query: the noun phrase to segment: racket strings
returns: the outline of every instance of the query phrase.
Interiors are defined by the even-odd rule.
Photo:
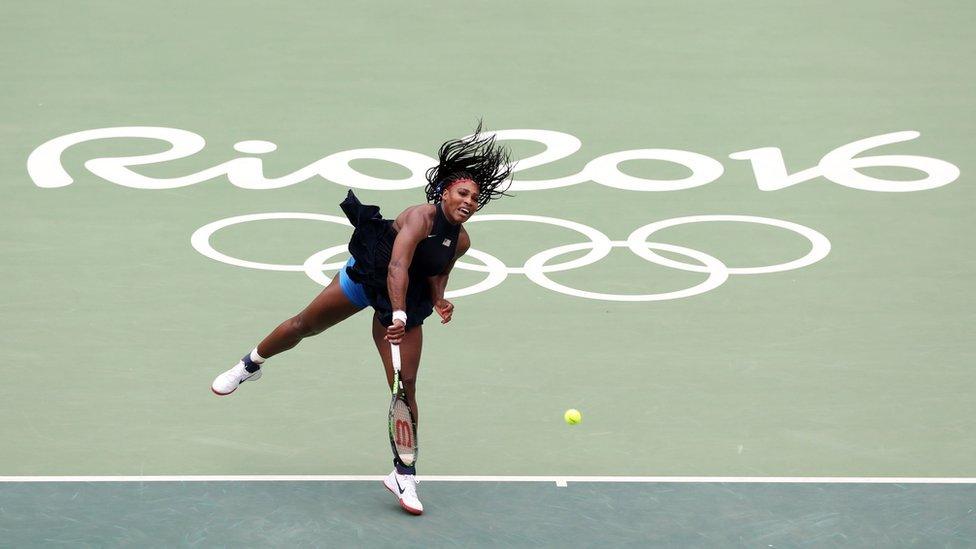
[[[403,461],[410,460],[412,461],[417,445],[416,435],[411,412],[409,406],[404,400],[397,398],[394,403],[391,412],[393,433],[392,433],[397,452]]]

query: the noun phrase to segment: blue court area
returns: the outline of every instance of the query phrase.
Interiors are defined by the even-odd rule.
[[[81,482],[7,483],[0,485],[0,540],[12,547],[58,546],[203,547],[395,546],[412,547],[490,546],[545,547],[593,546],[752,547],[971,547],[976,545],[976,484],[680,483],[568,483],[563,488],[551,482],[421,482],[428,506],[422,519],[405,515],[377,479],[370,481]]]

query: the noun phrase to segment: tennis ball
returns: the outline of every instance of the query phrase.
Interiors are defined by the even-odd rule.
[[[567,424],[571,425],[575,425],[580,423],[582,419],[581,413],[575,409],[568,409],[564,414],[564,418]]]

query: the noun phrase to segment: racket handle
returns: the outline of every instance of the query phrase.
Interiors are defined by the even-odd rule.
[[[392,362],[393,368],[395,372],[399,372],[401,368],[401,359],[399,345],[391,343],[391,352]]]

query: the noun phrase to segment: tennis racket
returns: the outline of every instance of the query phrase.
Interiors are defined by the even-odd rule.
[[[416,434],[416,424],[407,400],[407,396],[400,377],[401,361],[399,345],[391,344],[391,351],[394,373],[392,389],[392,399],[389,414],[389,431],[391,446],[395,456],[404,466],[413,466],[416,460],[418,449]]]

